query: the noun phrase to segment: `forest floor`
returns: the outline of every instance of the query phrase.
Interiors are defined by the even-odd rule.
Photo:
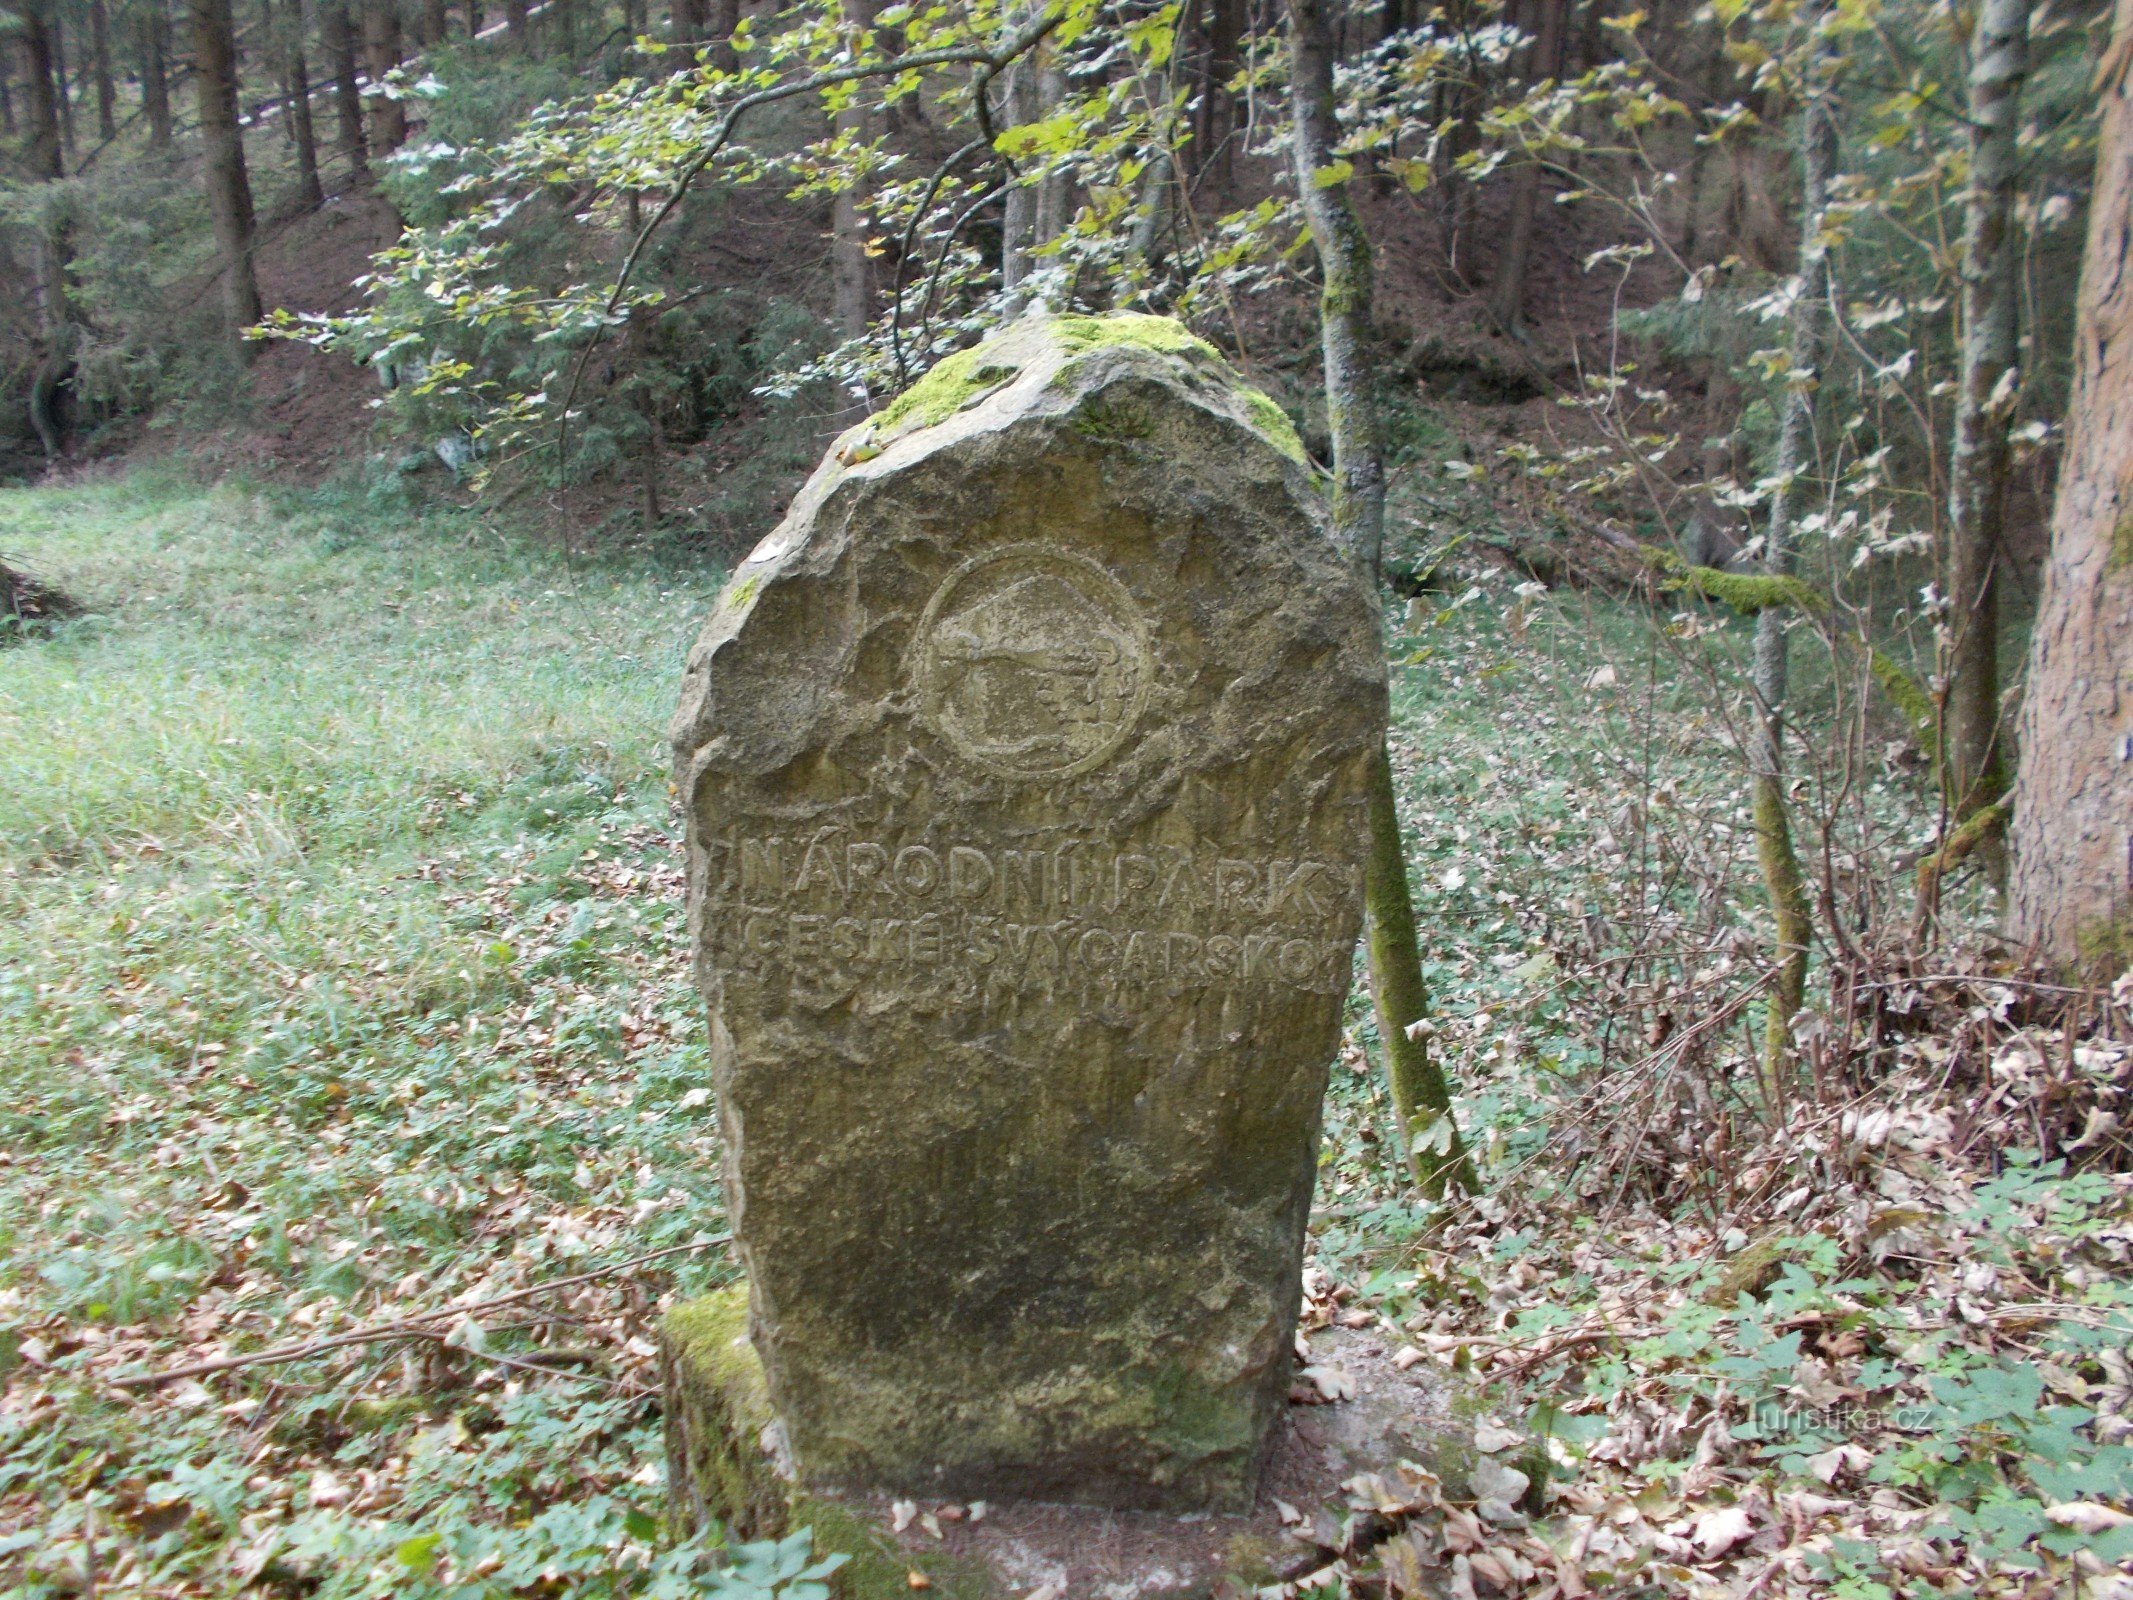
[[[731,1278],[662,739],[681,656],[721,577],[703,558],[659,547],[569,564],[469,514],[368,497],[220,487],[144,474],[0,496],[7,556],[87,608],[0,652],[0,1594],[697,1594],[692,1551],[660,1553],[661,1470],[649,1331],[663,1303]],[[1748,818],[1717,700],[1631,604],[1548,594],[1480,568],[1409,611],[1394,648],[1396,738],[1441,1048],[1488,1192],[1447,1212],[1401,1183],[1360,995],[1330,1098],[1305,1331],[1339,1321],[1475,1383],[1484,1466],[1451,1490],[1392,1464],[1333,1506],[1294,1508],[1304,1594],[1435,1595],[2053,1593],[2131,1594],[2133,1196],[2118,1119],[2133,1071],[2133,986],[2063,995],[1986,964],[1820,970],[1801,1077],[1771,1091],[1752,1070],[1761,962]],[[1931,836],[1918,777],[1897,756],[1858,788],[1885,842]],[[1340,1404],[1337,1372],[1298,1398]],[[275,1346],[290,1360],[216,1368]]]

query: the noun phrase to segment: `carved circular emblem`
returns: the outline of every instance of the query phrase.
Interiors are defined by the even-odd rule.
[[[913,672],[923,720],[961,756],[994,775],[1016,779],[1064,778],[1088,771],[1110,756],[1130,732],[1145,706],[1153,669],[1147,630],[1139,608],[1121,584],[1092,560],[1034,544],[994,550],[964,563],[944,580],[925,608],[913,646]]]

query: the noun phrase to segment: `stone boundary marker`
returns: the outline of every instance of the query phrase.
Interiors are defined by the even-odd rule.
[[[1248,1509],[1287,1393],[1323,1095],[1359,934],[1367,766],[1384,734],[1387,692],[1374,601],[1332,542],[1293,431],[1280,412],[1172,321],[1130,317],[1033,318],[946,362],[881,415],[841,438],[780,525],[737,570],[691,656],[673,737],[688,826],[691,927],[725,1141],[725,1193],[747,1279],[746,1336],[732,1295],[676,1310],[665,1339],[673,1493],[683,1522],[706,1511],[744,1529],[781,1526],[776,1502],[804,1489],[1187,1511]]]

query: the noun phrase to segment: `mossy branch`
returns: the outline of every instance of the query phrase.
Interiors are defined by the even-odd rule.
[[[1930,905],[1937,896],[1939,884],[1948,872],[1983,846],[2003,835],[2011,814],[2011,800],[2000,800],[1974,812],[1949,834],[1940,847],[1920,862],[1917,871],[1918,894],[1922,905]]]
[[[1922,755],[1937,764],[1939,757],[1939,716],[1934,702],[1923,686],[1900,665],[1878,648],[1868,647],[1868,666],[1871,677],[1910,726]]]
[[[1810,614],[1821,614],[1829,609],[1828,599],[1798,578],[1786,575],[1731,573],[1712,567],[1668,564],[1674,575],[1665,587],[1672,590],[1692,592],[1725,605],[1743,616],[1753,617],[1767,610],[1791,608]]]

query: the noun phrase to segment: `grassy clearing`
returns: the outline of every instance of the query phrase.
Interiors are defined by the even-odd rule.
[[[684,969],[662,740],[680,655],[719,575],[650,559],[563,575],[552,557],[471,521],[362,519],[345,507],[135,480],[93,489],[0,498],[11,551],[82,598],[91,616],[0,656],[0,1328],[0,1369],[17,1368],[18,1392],[0,1412],[0,1530],[32,1590],[86,1576],[85,1517],[104,1512],[104,1580],[211,1588],[318,1567],[348,1582],[413,1539],[509,1524],[559,1505],[615,1524],[657,1498],[629,1481],[651,1457],[630,1373],[598,1354],[568,1379],[512,1383],[514,1369],[445,1349],[369,1348],[355,1367],[267,1369],[212,1391],[190,1383],[143,1404],[48,1375],[278,1340],[500,1291],[717,1232],[720,1214],[695,1018]],[[498,1334],[498,1349],[589,1343],[641,1356],[646,1284],[621,1279],[537,1326]],[[652,1290],[719,1270],[715,1253],[670,1261]],[[557,1560],[583,1528],[513,1547]]]

